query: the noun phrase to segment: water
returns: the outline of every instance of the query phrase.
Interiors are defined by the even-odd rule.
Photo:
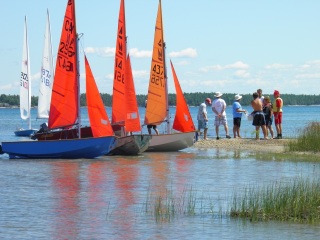
[[[81,159],[75,160],[9,160],[5,154],[0,157],[0,239],[7,239],[320,239],[320,225],[315,225],[272,222],[258,223],[245,222],[231,219],[225,215],[218,217],[219,208],[226,211],[230,204],[230,197],[236,189],[240,190],[247,186],[268,184],[277,181],[289,181],[296,177],[317,177],[320,173],[319,163],[285,160],[280,158],[264,159],[240,150],[206,149],[191,148],[175,153],[145,153],[139,156],[107,156],[92,160]],[[179,215],[171,221],[158,222],[150,212],[146,212],[146,207],[153,197],[170,190],[176,198],[191,190],[202,203],[202,207],[197,204],[195,216]],[[284,108],[283,136],[296,136],[297,132],[311,121],[318,121],[320,117],[318,106],[296,106]],[[20,125],[19,109],[0,109],[0,140],[18,140],[13,134],[15,127]],[[243,119],[242,130],[249,135],[253,128],[249,122]],[[231,110],[228,107],[229,119],[229,128],[232,129]],[[34,120],[33,127],[42,124],[41,120]],[[209,137],[215,137],[213,127],[209,131]],[[191,109],[194,118],[197,111],[195,107]],[[213,114],[209,113],[209,119],[213,125]],[[213,210],[216,214],[210,213],[212,203],[214,205]]]

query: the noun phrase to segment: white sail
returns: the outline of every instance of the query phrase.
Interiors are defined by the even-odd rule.
[[[24,36],[23,47],[22,64],[22,68],[20,78],[20,110],[21,118],[24,120],[28,120],[28,126],[30,130],[31,128],[30,110],[31,104],[31,86],[30,69],[30,65],[29,50],[28,46],[27,25],[27,19],[25,16]]]
[[[49,116],[50,103],[51,99],[52,87],[52,83],[54,75],[52,51],[51,35],[50,24],[49,12],[47,9],[47,15],[46,28],[44,38],[44,45],[42,62],[41,71],[41,75],[39,92],[38,101],[38,114],[37,118],[48,118]]]

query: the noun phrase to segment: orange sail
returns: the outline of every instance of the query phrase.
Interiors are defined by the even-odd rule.
[[[133,79],[131,65],[130,57],[128,53],[126,65],[126,76],[125,80],[126,86],[125,92],[126,98],[125,106],[126,112],[126,118],[125,122],[126,127],[126,131],[131,132],[141,131],[140,116],[139,118],[138,106]]]
[[[168,109],[167,92],[167,84],[165,62],[165,46],[163,32],[162,14],[161,1],[159,1],[158,11],[157,16],[154,39],[153,51],[151,67],[148,92],[145,119],[144,123],[147,124],[160,125],[166,118]]]
[[[121,0],[118,23],[118,28],[116,46],[115,58],[114,73],[113,91],[112,104],[112,124],[125,125],[125,111],[123,110],[125,102],[125,76],[126,66],[125,68],[126,60],[126,36],[125,17],[125,13],[124,0]]]
[[[79,105],[78,107],[79,91],[78,75],[79,75],[77,63],[77,35],[76,31],[75,8],[74,0],[68,0],[62,30],[57,56],[55,73],[52,93],[48,126],[51,128],[62,127],[68,125],[75,124],[78,117]]]
[[[91,128],[94,137],[110,136],[114,135],[109,119],[99,92],[86,56],[85,57],[86,82],[86,92],[88,111]]]
[[[180,85],[174,68],[172,62],[170,61],[176,92],[176,112],[173,124],[173,129],[174,129],[181,132],[186,132],[195,131],[195,127],[188,107],[185,99]]]

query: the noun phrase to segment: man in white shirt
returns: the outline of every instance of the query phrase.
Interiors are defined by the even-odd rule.
[[[216,92],[215,95],[215,99],[212,104],[212,110],[215,114],[215,118],[216,138],[218,140],[220,139],[219,132],[219,126],[222,125],[224,126],[226,134],[226,138],[230,139],[231,138],[228,133],[228,129],[226,113],[225,111],[226,107],[226,103],[221,97],[223,94],[219,92]]]

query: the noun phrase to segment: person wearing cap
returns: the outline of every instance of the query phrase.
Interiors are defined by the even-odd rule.
[[[199,108],[198,109],[198,113],[197,117],[198,123],[198,132],[202,131],[201,130],[201,129],[205,129],[204,130],[203,134],[204,140],[207,140],[208,122],[207,110],[206,108],[211,105],[211,100],[210,98],[206,98],[204,102],[200,104]],[[196,140],[198,140],[197,134],[198,134],[197,132],[196,136]]]
[[[264,137],[263,139],[268,139],[266,133],[266,126],[265,117],[263,113],[263,107],[261,102],[259,98],[258,97],[258,93],[256,92],[254,92],[252,96],[253,96],[253,100],[251,101],[251,105],[253,109],[253,113],[252,111],[253,116],[253,120],[252,125],[254,125],[256,130],[256,139],[259,140],[259,133],[260,127],[261,127]]]
[[[220,92],[216,92],[215,95],[215,99],[212,104],[212,111],[214,112],[215,116],[215,123],[214,123],[216,131],[216,139],[218,140],[220,139],[219,132],[219,126],[222,125],[224,126],[226,134],[226,138],[230,139],[231,138],[228,133],[228,129],[226,113],[225,111],[226,107],[226,103],[221,97],[223,94]]]
[[[235,100],[232,107],[233,107],[233,130],[234,138],[241,138],[240,133],[240,129],[241,123],[242,113],[246,113],[246,110],[243,110],[241,106],[240,101],[242,98],[242,96],[238,94],[236,95],[235,96]]]
[[[270,132],[272,138],[274,138],[274,132],[272,127],[273,117],[273,113],[271,101],[269,96],[265,96],[263,102],[263,112],[265,116],[266,125],[267,135],[268,137],[268,132]]]
[[[273,104],[273,111],[275,123],[276,130],[277,132],[277,137],[274,139],[282,139],[282,113],[283,101],[280,97],[280,93],[278,90],[274,90],[274,96],[275,100]]]

